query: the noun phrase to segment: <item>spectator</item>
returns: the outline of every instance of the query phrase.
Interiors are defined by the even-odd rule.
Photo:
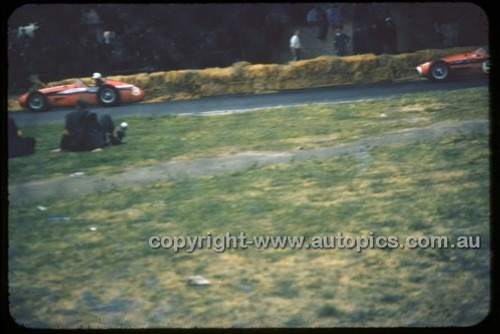
[[[111,44],[115,37],[115,35],[114,31],[104,31],[103,36],[103,40],[104,44],[108,45]]]
[[[343,20],[341,14],[341,7],[337,5],[329,5],[326,9],[326,13],[328,21],[328,24],[332,27],[336,28],[343,27]]]
[[[396,47],[397,39],[395,26],[391,18],[387,17],[382,25],[380,37],[381,37],[381,45],[383,53],[392,54],[396,52]]]
[[[347,44],[350,40],[349,36],[342,32],[342,28],[338,27],[336,30],[336,34],[334,40],[334,49],[336,50],[336,54],[339,56],[343,56],[347,54],[347,50],[346,48]]]
[[[294,35],[291,37],[290,42],[290,47],[292,55],[294,61],[300,60],[301,59],[301,55],[302,49],[300,38],[299,39],[300,31],[296,30]]]
[[[82,17],[82,22],[84,25],[84,33],[88,33],[84,40],[85,44],[92,43],[96,41],[101,44],[103,35],[102,28],[102,22],[99,16],[95,10],[91,8],[92,9],[84,10]]]
[[[308,24],[313,26],[317,24],[319,14],[316,6],[315,5],[312,9],[311,8],[307,14],[306,20]]]
[[[17,37],[20,38],[24,36],[27,36],[31,38],[34,38],[35,35],[34,34],[36,29],[38,29],[38,23],[34,22],[36,23],[31,23],[28,25],[21,27],[18,28],[18,32]]]
[[[8,117],[8,158],[17,157],[30,155],[34,153],[36,141],[33,137],[27,137],[23,136],[22,132],[18,129],[14,119]]]
[[[457,43],[458,37],[457,39],[458,33],[458,27],[457,23],[443,23],[437,28],[438,34],[439,32],[442,38],[442,43],[444,47],[451,47],[456,45]]]
[[[60,141],[60,147],[52,152],[69,151],[88,151],[97,152],[101,151],[105,146],[121,144],[124,136],[127,124],[122,122],[121,129],[115,132],[113,121],[109,115],[102,115],[98,118],[96,114],[88,110],[88,103],[81,99],[77,101],[76,110],[67,114],[64,131]]]
[[[26,37],[25,28],[21,26],[21,27],[18,28],[17,33],[17,38],[20,39],[24,37],[25,35]]]

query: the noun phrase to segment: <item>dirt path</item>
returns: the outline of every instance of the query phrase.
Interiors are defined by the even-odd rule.
[[[232,155],[207,158],[202,158],[185,161],[172,161],[158,164],[153,166],[137,168],[120,174],[110,175],[85,175],[59,177],[45,180],[9,185],[9,200],[11,205],[36,202],[41,205],[43,200],[65,196],[74,196],[82,194],[107,192],[121,187],[163,180],[174,180],[205,175],[213,175],[244,170],[254,167],[259,167],[267,165],[307,160],[313,158],[324,158],[344,154],[359,154],[361,158],[366,154],[366,150],[375,147],[391,145],[402,145],[429,139],[435,139],[453,133],[463,132],[472,133],[489,133],[489,120],[470,120],[464,121],[444,122],[421,128],[411,128],[363,139],[353,142],[328,147],[305,150],[294,150],[282,152],[245,152]]]

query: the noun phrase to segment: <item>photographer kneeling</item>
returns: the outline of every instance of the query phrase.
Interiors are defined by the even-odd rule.
[[[117,145],[121,144],[127,127],[127,123],[123,122],[119,130],[115,132],[114,125],[112,119],[109,115],[102,115],[98,117],[96,114],[88,110],[88,103],[84,100],[78,100],[76,104],[76,110],[67,114],[64,131],[60,141],[59,149],[54,150],[51,152],[70,151],[85,151],[100,152],[105,146],[112,145]]]

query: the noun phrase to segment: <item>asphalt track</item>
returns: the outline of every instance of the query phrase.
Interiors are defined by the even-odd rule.
[[[385,83],[348,85],[283,91],[274,93],[259,94],[218,96],[189,100],[170,101],[154,103],[139,103],[107,108],[97,107],[91,109],[98,114],[108,113],[114,117],[162,115],[199,115],[230,112],[241,112],[258,108],[305,104],[312,103],[325,103],[346,102],[367,99],[386,98],[404,94],[434,91],[446,91],[488,86],[488,77],[484,76],[461,78],[444,82],[433,82],[425,79],[413,81]],[[36,113],[28,111],[18,111],[10,112],[8,116],[13,117],[19,127],[38,124],[55,123],[63,124],[65,115],[72,109],[55,109],[50,111]]]

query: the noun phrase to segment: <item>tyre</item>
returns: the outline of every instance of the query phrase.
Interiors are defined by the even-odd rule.
[[[491,61],[487,60],[483,62],[481,66],[484,73],[489,74],[490,68],[490,62]]]
[[[448,64],[442,61],[441,61],[434,63],[430,68],[429,75],[431,80],[438,81],[442,81],[447,79],[449,75],[450,71]]]
[[[29,95],[27,99],[27,104],[29,109],[36,112],[46,110],[48,106],[46,97],[41,93],[39,92],[34,92],[30,94]]]
[[[99,103],[104,106],[114,106],[119,104],[119,96],[118,92],[116,88],[110,85],[105,85],[99,89],[97,98]]]

